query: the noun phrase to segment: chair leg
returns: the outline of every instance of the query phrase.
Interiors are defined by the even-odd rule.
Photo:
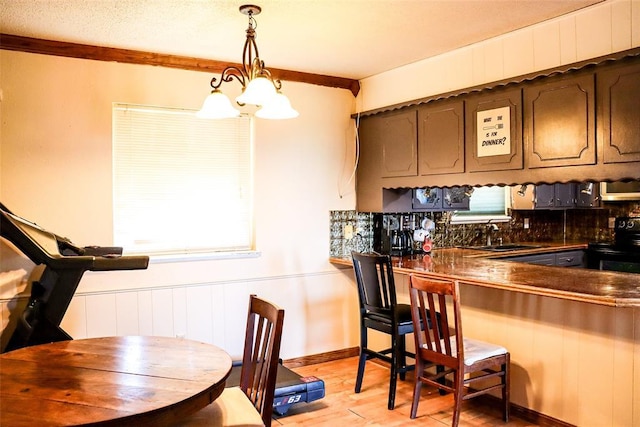
[[[414,389],[413,398],[410,417],[412,420],[416,418],[418,406],[421,395],[422,380],[421,382],[420,377],[423,373],[424,367],[421,359],[417,358],[416,363],[414,374],[415,379],[414,382]]]
[[[388,401],[388,410],[394,410],[395,400],[396,387],[398,372],[398,366],[400,358],[400,350],[398,341],[398,337],[396,334],[392,334],[391,338],[392,340],[392,344],[390,374],[389,394]]]
[[[454,397],[454,407],[453,416],[452,427],[456,427],[458,426],[463,398],[464,386],[464,372],[460,372],[460,370],[454,370],[454,382],[455,386]]]
[[[398,347],[399,351],[398,356],[398,360],[399,372],[400,380],[404,381],[406,377],[406,369],[407,365],[406,358],[406,340],[404,335],[400,335],[398,338]]]
[[[506,423],[509,421],[510,411],[510,393],[509,389],[510,381],[510,367],[509,358],[507,358],[507,363],[503,364],[502,367],[504,374],[502,378],[502,387],[503,410],[503,419]]]
[[[359,358],[357,373],[355,388],[355,393],[360,393],[364,374],[365,364],[367,358],[365,350],[367,347],[367,328],[361,325],[360,353]]]
[[[436,371],[438,374],[444,371],[445,369],[443,365],[437,365],[436,367]],[[437,380],[437,382],[443,385],[447,384],[446,383],[446,379],[444,375]],[[446,390],[442,388],[438,388],[440,389],[438,390],[440,395],[443,396],[447,394]]]

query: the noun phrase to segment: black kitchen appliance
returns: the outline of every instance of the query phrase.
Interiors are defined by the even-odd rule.
[[[394,256],[402,256],[414,254],[413,244],[414,244],[412,232],[408,227],[408,219],[404,216],[400,214],[374,214],[373,227],[374,234],[373,245],[373,250],[377,253]]]
[[[592,269],[607,270],[634,273],[640,273],[640,217],[618,217],[615,221],[615,237],[614,242],[605,242],[589,243],[587,251],[587,267]]]

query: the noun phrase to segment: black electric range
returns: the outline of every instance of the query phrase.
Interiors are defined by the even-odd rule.
[[[640,217],[618,217],[615,221],[615,238],[614,242],[606,243],[601,242],[593,243],[589,243],[587,251],[587,267],[593,269],[617,271],[635,273],[640,273]]]

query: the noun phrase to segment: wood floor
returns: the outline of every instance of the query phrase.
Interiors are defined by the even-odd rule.
[[[407,425],[444,427],[451,425],[453,402],[452,394],[442,396],[434,388],[423,386],[417,419],[410,420],[411,401],[413,390],[413,375],[408,373],[405,381],[398,381],[394,411],[388,411],[387,406],[389,375],[389,368],[371,361],[366,365],[362,391],[358,394],[354,393],[354,388],[357,365],[357,356],[344,359],[294,368],[294,371],[303,376],[316,376],[325,382],[325,397],[314,402],[293,405],[284,416],[275,415],[272,426],[293,426],[297,425],[312,426],[402,426]],[[498,426],[521,427],[538,425],[511,416],[509,423],[503,423],[499,409],[487,407],[470,400],[463,403],[459,426],[478,427]]]

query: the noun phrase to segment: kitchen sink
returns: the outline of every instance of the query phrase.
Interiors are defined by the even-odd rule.
[[[538,248],[542,246],[536,245],[510,244],[503,244],[501,245],[496,245],[474,246],[468,246],[463,248],[489,251],[502,252],[529,249]]]

